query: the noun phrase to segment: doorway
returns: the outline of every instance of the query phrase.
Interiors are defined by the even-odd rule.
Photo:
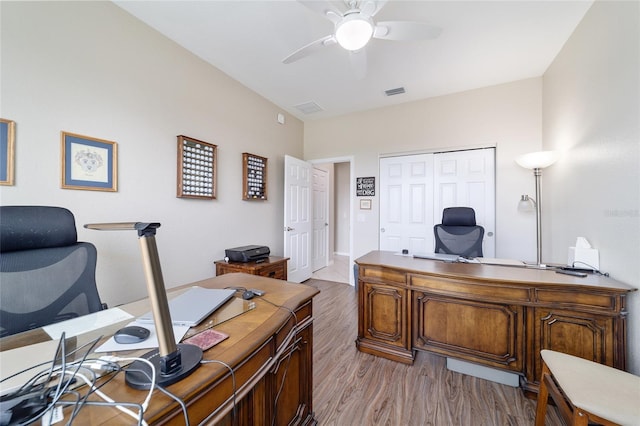
[[[351,221],[352,215],[352,168],[353,162],[350,157],[321,160],[312,160],[313,167],[326,172],[326,199],[316,204],[316,196],[321,197],[323,193],[320,189],[322,185],[323,173],[313,173],[319,182],[314,183],[314,188],[318,188],[314,196],[314,216],[321,217],[322,211],[316,211],[316,207],[321,210],[326,204],[326,222],[318,220],[315,226],[319,231],[314,233],[314,239],[317,234],[320,239],[326,234],[326,263],[322,264],[321,255],[318,261],[314,260],[312,278],[320,279],[351,284],[354,285],[353,276]],[[322,246],[318,241],[314,241],[314,248],[321,250]],[[322,233],[323,223],[328,224],[324,227],[326,233]]]

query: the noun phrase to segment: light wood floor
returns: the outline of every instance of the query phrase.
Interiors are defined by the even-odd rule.
[[[364,425],[432,425],[436,426],[465,425],[534,425],[536,402],[525,397],[520,389],[446,370],[446,358],[420,351],[415,362],[410,366],[359,352],[354,344],[357,334],[357,305],[355,288],[346,284],[312,279],[305,282],[318,288],[322,292],[314,298],[313,387],[313,408],[319,425],[355,426]],[[554,407],[549,407],[546,425],[562,425]]]

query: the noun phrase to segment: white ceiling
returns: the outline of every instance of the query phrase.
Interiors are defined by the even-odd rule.
[[[296,0],[230,1],[114,1],[119,6],[241,83],[302,120],[325,118],[493,85],[542,75],[592,4],[592,0],[476,1],[410,1],[390,0],[375,17],[376,21],[403,20],[425,22],[442,28],[442,34],[436,40],[404,42],[373,39],[366,48],[367,76],[358,76],[351,63],[348,52],[334,45],[291,64],[283,64],[282,60],[295,50],[333,32],[333,23]],[[323,110],[305,115],[295,106],[315,101]],[[390,97],[385,96],[384,90],[404,87],[407,93]]]

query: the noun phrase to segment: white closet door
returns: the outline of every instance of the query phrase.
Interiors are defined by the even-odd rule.
[[[495,258],[495,149],[491,148],[439,153],[434,155],[434,180],[435,184],[434,213],[435,223],[440,223],[443,209],[447,207],[462,206],[471,207],[475,210],[477,223],[485,228],[485,236],[483,242],[483,256]]]
[[[380,250],[388,250],[398,252],[406,248],[410,253],[432,252],[434,247],[433,226],[433,154],[422,154],[409,156],[389,157],[380,159],[380,220],[379,243]]]

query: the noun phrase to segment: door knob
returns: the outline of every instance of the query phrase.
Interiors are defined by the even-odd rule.
[[[381,228],[380,232],[384,233],[385,232],[385,228]]]
[[[292,231],[296,229],[294,228],[293,228],[286,226],[285,229],[285,231]]]

